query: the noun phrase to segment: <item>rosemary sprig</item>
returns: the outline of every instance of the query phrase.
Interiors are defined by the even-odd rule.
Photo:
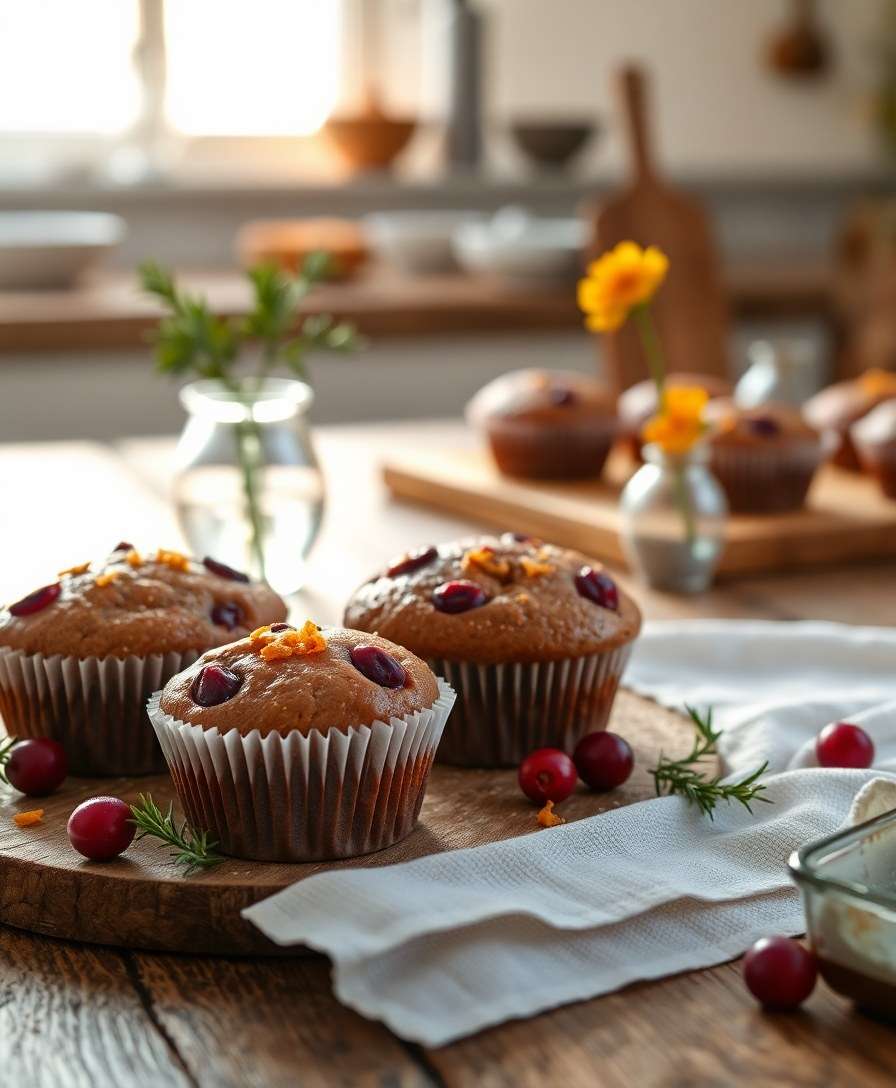
[[[132,822],[137,826],[137,840],[148,836],[157,838],[173,847],[172,855],[176,863],[184,865],[188,873],[198,870],[210,868],[224,861],[225,857],[215,852],[217,842],[209,838],[209,832],[193,830],[185,820],[179,828],[173,817],[172,804],[164,814],[150,794],[138,794],[138,804],[131,806]]]
[[[14,737],[5,737],[0,740],[0,781],[7,785],[10,785],[5,769],[10,757],[13,746],[17,743],[18,738]]]
[[[720,774],[710,779],[701,768],[702,761],[717,754],[717,742],[722,732],[712,729],[712,709],[708,710],[703,718],[695,708],[685,706],[686,710],[695,728],[695,735],[690,753],[683,758],[674,761],[661,753],[656,769],[648,772],[653,776],[657,796],[676,794],[683,796],[689,803],[697,806],[704,815],[714,818],[714,809],[719,801],[738,802],[752,813],[751,801],[772,802],[761,795],[766,786],[757,782],[768,768],[767,761],[759,768],[739,781],[732,783],[722,783]]]

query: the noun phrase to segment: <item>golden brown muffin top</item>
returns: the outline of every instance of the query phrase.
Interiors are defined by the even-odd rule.
[[[396,560],[385,572],[358,588],[345,610],[345,625],[377,633],[405,645],[424,658],[483,663],[550,661],[608,650],[633,640],[641,626],[640,610],[599,564],[580,553],[505,533],[502,537],[483,536],[426,548]]]
[[[795,445],[818,444],[820,440],[818,433],[808,424],[798,410],[785,405],[771,403],[752,408],[740,408],[728,399],[720,398],[710,402],[706,410],[706,418],[710,426],[710,442],[716,447],[751,447],[760,449]]]
[[[621,421],[628,432],[639,432],[644,423],[655,414],[658,402],[656,384],[652,379],[646,379],[633,385],[621,394],[617,402],[617,410]],[[672,372],[666,378],[666,388],[703,388],[711,398],[728,396],[731,392],[731,383],[726,379],[714,375],[685,372]]]
[[[563,424],[598,419],[612,421],[615,416],[612,398],[604,386],[594,379],[574,371],[525,369],[507,373],[490,382],[476,393],[468,405],[468,417],[474,425],[485,426],[494,421],[506,422]]]
[[[338,730],[370,725],[431,707],[438,696],[437,680],[429,668],[409,651],[375,635],[338,628],[319,628],[309,623],[298,629],[282,624],[260,629],[251,636],[208,652],[166,684],[161,699],[161,709],[182,722],[225,733],[234,729],[245,735],[256,729],[262,734]]]
[[[241,637],[259,625],[285,619],[288,610],[280,597],[266,584],[248,582],[246,576],[208,559],[214,570],[179,553],[163,549],[143,556],[128,546],[119,548],[102,562],[78,565],[60,573],[55,581],[0,611],[0,645],[30,653],[99,658],[203,650]]]
[[[878,405],[892,399],[896,399],[896,373],[873,368],[854,379],[834,383],[814,395],[804,406],[805,418],[817,429],[843,432]]]

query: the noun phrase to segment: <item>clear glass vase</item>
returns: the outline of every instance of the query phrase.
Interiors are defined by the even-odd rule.
[[[721,552],[728,508],[723,490],[708,468],[708,449],[699,446],[682,455],[668,455],[657,445],[649,444],[644,449],[645,464],[631,477],[622,493],[621,500],[623,546],[630,563],[642,579],[654,588],[681,593],[701,593],[711,584]]]
[[[207,555],[268,582],[280,594],[294,593],[305,583],[306,559],[320,528],[326,491],[309,432],[308,413],[314,397],[310,386],[296,380],[268,378],[250,393],[237,393],[214,381],[200,381],[183,387],[179,397],[189,415],[177,448],[177,474],[173,485],[178,518],[193,554]]]

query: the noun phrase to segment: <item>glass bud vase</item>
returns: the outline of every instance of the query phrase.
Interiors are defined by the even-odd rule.
[[[630,478],[621,495],[622,535],[624,549],[631,565],[645,582],[654,588],[679,593],[703,592],[711,584],[723,545],[724,527],[728,509],[724,492],[708,468],[708,449],[699,446],[682,455],[667,454],[658,445],[648,444],[644,449],[645,464]]]
[[[268,582],[279,594],[291,594],[305,584],[305,560],[319,531],[324,505],[324,483],[311,441],[307,416],[314,397],[311,388],[302,381],[268,378],[250,392],[235,392],[216,381],[199,381],[183,387],[179,397],[189,416],[178,444],[174,498],[181,527],[194,555],[207,555]]]

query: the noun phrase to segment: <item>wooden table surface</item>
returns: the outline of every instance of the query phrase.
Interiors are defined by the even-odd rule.
[[[315,1086],[461,1086],[523,1088],[614,1086],[892,1085],[896,1032],[862,1017],[821,983],[801,1013],[775,1016],[761,1013],[745,992],[736,963],[649,983],[490,1030],[438,1050],[403,1043],[382,1026],[341,1007],[331,995],[328,964],[322,959],[291,961],[216,960],[78,946],[0,928],[0,1084],[41,1086]],[[83,443],[0,447],[0,537],[3,541],[0,600],[25,591],[68,563],[105,551],[120,538],[177,544],[178,536],[163,495],[171,461],[170,441],[124,442],[113,448]],[[459,428],[452,423],[322,429],[318,441],[330,488],[328,515],[310,567],[314,585],[295,609],[332,622],[350,589],[391,555],[417,543],[466,531],[470,525],[389,502],[377,478],[377,458],[397,441],[459,443]],[[896,570],[893,563],[737,581],[698,598],[678,598],[633,587],[648,617],[719,617],[810,618],[885,625],[896,621]]]

